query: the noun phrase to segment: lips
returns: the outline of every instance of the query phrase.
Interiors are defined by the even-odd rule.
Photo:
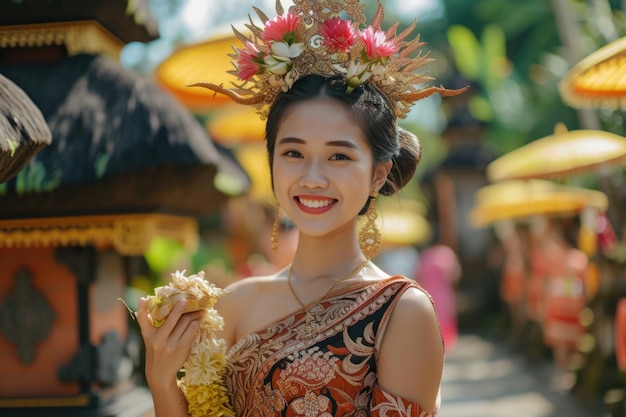
[[[325,212],[331,209],[335,205],[338,200],[330,198],[317,197],[307,196],[298,196],[293,198],[300,208],[304,212],[317,214]]]

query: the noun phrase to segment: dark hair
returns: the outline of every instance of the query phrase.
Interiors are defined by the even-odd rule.
[[[379,191],[382,195],[391,195],[403,187],[412,178],[421,157],[421,147],[415,135],[397,126],[393,109],[383,95],[371,83],[364,83],[350,93],[346,93],[346,85],[342,76],[328,77],[312,74],[297,80],[291,88],[277,97],[269,111],[266,127],[266,143],[271,174],[273,179],[273,157],[278,127],[286,113],[294,104],[321,97],[329,98],[344,106],[354,121],[361,129],[373,153],[374,163],[394,161],[385,183]]]

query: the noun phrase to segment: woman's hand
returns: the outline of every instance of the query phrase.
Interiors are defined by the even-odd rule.
[[[204,313],[202,310],[191,313],[183,314],[187,300],[184,299],[178,302],[161,326],[157,328],[152,325],[152,320],[146,308],[146,299],[142,298],[139,303],[139,308],[136,315],[146,349],[145,373],[148,384],[153,392],[161,392],[165,393],[172,388],[176,387],[177,375],[189,354],[196,332],[200,325],[200,321]]]

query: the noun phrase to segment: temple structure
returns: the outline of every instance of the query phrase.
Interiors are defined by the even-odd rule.
[[[198,220],[217,210],[229,197],[246,191],[250,180],[231,155],[215,144],[194,117],[157,85],[119,65],[119,52],[130,41],[146,42],[157,38],[156,24],[147,10],[147,2],[135,0],[47,1],[25,0],[5,3],[0,18],[0,73],[24,91],[41,111],[52,134],[52,142],[38,152],[14,177],[0,185],[0,358],[0,414],[17,414],[27,416],[141,416],[151,413],[152,401],[141,381],[141,345],[138,329],[118,299],[123,297],[131,277],[147,272],[142,256],[156,236],[172,237],[193,251],[198,239]]]

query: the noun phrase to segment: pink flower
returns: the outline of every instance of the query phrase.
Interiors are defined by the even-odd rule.
[[[348,52],[350,48],[356,41],[356,34],[350,21],[345,20],[337,17],[324,21],[319,28],[319,33],[324,39],[324,44],[330,49],[339,51]]]
[[[387,40],[385,32],[379,30],[375,30],[371,25],[361,32],[360,35],[366,47],[366,52],[369,58],[373,60],[377,60],[386,58],[398,51],[398,47],[393,40]]]
[[[238,71],[238,77],[242,80],[246,81],[258,73],[261,68],[262,63],[264,62],[260,52],[252,42],[246,42],[245,49],[239,50],[237,63]]]
[[[262,40],[267,43],[271,41],[282,42],[284,41],[290,45],[296,40],[296,33],[298,25],[300,21],[300,16],[288,13],[283,14],[285,15],[278,16],[266,22],[265,25],[262,36]]]

